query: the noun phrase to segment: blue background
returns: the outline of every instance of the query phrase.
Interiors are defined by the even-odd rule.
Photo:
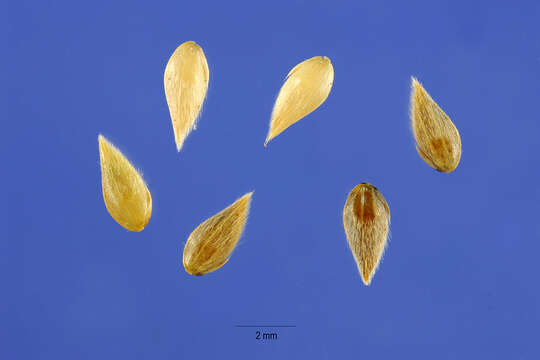
[[[2,5],[1,108],[4,199],[0,242],[1,284],[0,358],[5,359],[125,359],[293,358],[540,359],[538,255],[540,250],[539,187],[540,4],[536,2],[458,1],[244,2],[222,1],[130,2],[11,1]],[[367,181],[379,187],[392,211],[392,238],[371,287],[363,286],[345,238],[341,215],[346,196],[356,184]],[[163,70],[175,47],[190,39],[203,46],[210,66],[210,87],[198,129],[189,136],[181,152],[177,154],[163,88]],[[104,206],[101,191],[97,136],[100,132],[114,142],[143,173],[153,197],[154,210],[148,227],[141,233],[130,233],[113,221]],[[227,266],[209,275],[196,278],[185,273],[181,263],[184,241],[198,224],[250,190],[255,190],[250,217],[242,241]],[[453,174],[441,174],[428,167],[416,153],[408,119],[410,75],[416,76],[459,128],[463,144],[462,162]],[[300,61],[316,55],[329,56],[335,68],[335,82],[329,98],[319,109],[263,147],[273,103],[287,72]],[[276,341],[256,341],[255,330],[279,333]],[[237,324],[297,326],[283,329],[237,328]]]

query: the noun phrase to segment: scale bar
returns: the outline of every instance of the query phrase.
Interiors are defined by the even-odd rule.
[[[297,326],[295,325],[235,325],[235,327],[250,328],[292,328]]]

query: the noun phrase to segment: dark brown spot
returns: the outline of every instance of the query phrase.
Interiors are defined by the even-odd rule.
[[[450,141],[445,137],[440,137],[433,140],[431,140],[431,145],[435,153],[442,154],[451,152],[452,148]]]
[[[202,244],[197,251],[198,258],[197,259],[198,262],[205,262],[213,258],[218,251],[218,250],[214,245],[207,242],[204,242],[206,243]]]
[[[353,205],[354,213],[360,222],[372,221],[375,217],[375,203],[372,189],[365,189],[358,192],[353,201],[354,201]],[[364,200],[362,204],[362,199]]]

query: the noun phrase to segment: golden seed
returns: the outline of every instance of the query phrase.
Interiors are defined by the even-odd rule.
[[[189,236],[184,249],[183,258],[183,264],[187,273],[194,275],[203,275],[215,271],[226,263],[229,259],[244,229],[249,211],[253,191],[236,200],[232,205],[206,220],[195,229]]]
[[[177,150],[180,151],[185,139],[192,130],[196,128],[196,122],[204,101],[208,87],[209,77],[209,69],[205,55],[201,47],[191,40],[182,44],[174,51],[167,64],[164,75],[164,88],[172,122]]]
[[[411,102],[411,108],[410,112],[411,116],[412,127],[416,143],[417,152],[425,162],[435,169],[441,172],[452,172],[458,166],[461,155],[461,141],[459,133],[457,129],[450,119],[431,97],[417,80],[416,78],[412,77]]]
[[[364,283],[369,285],[375,273],[380,262],[387,242],[390,220],[390,211],[387,202],[377,188],[367,183],[361,183],[354,188],[348,195],[343,212],[343,221],[347,239],[357,265],[360,274]]]
[[[281,89],[275,102],[271,118],[269,131],[265,143],[265,147],[269,141],[278,135],[290,126],[312,112],[322,104],[328,96],[332,87],[334,76],[334,70],[331,62],[329,58],[320,56],[316,56],[301,62],[292,69],[287,76],[286,80]]]
[[[152,210],[152,200],[151,195],[146,185],[141,176],[123,154],[106,139],[101,135],[98,135],[102,180],[102,190],[105,204],[107,209],[110,214],[120,225],[129,230],[137,232],[142,231],[147,224],[150,218]]]

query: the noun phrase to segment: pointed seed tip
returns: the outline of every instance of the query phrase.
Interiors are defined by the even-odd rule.
[[[361,274],[361,276],[363,283],[367,286],[369,286],[371,281],[370,276],[369,278],[369,274],[367,277],[363,274]]]
[[[242,201],[243,200],[247,201],[247,205],[250,206],[252,199],[253,191],[251,192],[249,192],[243,195],[238,201]]]
[[[184,139],[186,138],[182,139],[182,141],[177,141],[175,138],[175,143],[178,154],[179,153],[183,147]]]

